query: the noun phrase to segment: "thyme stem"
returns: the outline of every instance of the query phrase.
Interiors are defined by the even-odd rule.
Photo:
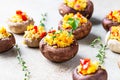
[[[19,45],[15,45],[17,56],[17,60],[18,58],[19,63],[22,67],[22,71],[24,71],[24,79],[22,80],[29,80],[30,78],[30,73],[26,64],[26,63],[21,56],[20,49],[18,46]]]

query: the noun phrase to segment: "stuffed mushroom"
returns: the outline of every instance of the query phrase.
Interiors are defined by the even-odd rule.
[[[88,18],[86,18],[79,13],[75,14],[75,15],[72,13],[68,14],[67,13],[59,23],[58,25],[58,29],[60,30],[63,29],[61,30],[66,30],[70,32],[72,31],[73,34],[77,40],[81,39],[87,36],[90,32],[92,27],[92,23],[88,20],[86,19]]]
[[[75,40],[73,35],[67,31],[62,30],[58,30],[58,31],[53,30],[49,32],[48,33],[40,42],[39,46],[40,50],[44,57],[45,57],[49,60],[55,62],[63,62],[68,60],[72,58],[77,54],[79,45],[78,44],[76,40]]]
[[[5,27],[1,27],[0,30],[0,53],[3,52],[7,51],[12,48],[14,47],[15,43],[15,38],[13,34],[5,30],[7,29]]]
[[[105,41],[106,44],[111,51],[118,53],[120,53],[120,26],[112,26],[109,32],[107,33]]]
[[[107,80],[107,74],[106,70],[99,66],[98,63],[99,62],[93,62],[89,59],[80,59],[80,65],[74,69],[73,74],[72,73],[73,80]]]
[[[78,11],[80,13],[87,18],[90,19],[94,10],[94,6],[92,2],[89,0],[64,0],[63,4],[62,2],[61,5],[59,7],[59,13],[63,16],[66,14],[72,13],[76,14]]]
[[[29,17],[26,13],[21,11],[22,10],[17,10],[15,15],[8,19],[7,23],[9,28],[11,32],[19,34],[23,33],[25,33],[23,32],[27,30],[27,26],[31,25],[29,24],[34,24],[33,18]]]
[[[41,39],[45,36],[46,36],[47,33],[46,32],[43,26],[38,26],[30,25],[27,27],[27,31],[25,31],[25,33],[23,37],[23,43],[29,47],[39,47],[39,43]]]
[[[111,11],[102,21],[103,28],[107,31],[109,31],[112,26],[116,26],[120,25],[120,10],[113,10],[115,11]]]

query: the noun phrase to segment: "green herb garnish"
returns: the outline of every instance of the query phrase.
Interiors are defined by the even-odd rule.
[[[95,44],[100,42],[101,40],[101,38],[99,37],[95,39],[90,43],[92,44],[90,44],[93,48],[95,45]]]
[[[20,49],[18,46],[19,45],[15,45],[17,56],[17,60],[18,58],[19,63],[22,67],[22,69],[24,72],[24,77],[25,75],[24,80],[29,80],[30,78],[30,73],[26,64],[26,63],[21,56]]]
[[[72,34],[72,29],[69,33],[69,38]]]
[[[56,39],[56,36],[52,36],[53,41],[54,39],[55,37]]]
[[[41,18],[39,26],[43,26],[44,28],[46,19],[47,16],[47,13],[43,14],[41,14],[42,18]]]
[[[80,20],[76,18],[75,19],[73,18],[69,18],[67,22],[70,26],[71,25],[73,30],[76,30],[79,25]]]
[[[104,63],[105,55],[106,45],[103,44],[100,37],[96,38],[96,39],[92,41],[90,45],[93,47],[95,47],[96,44],[97,46],[97,42],[99,44],[98,47],[100,47],[98,51],[98,53],[96,57],[99,59],[100,64],[103,64]]]
[[[104,63],[105,55],[106,45],[100,44],[100,48],[96,57],[99,59],[101,65],[102,64]]]

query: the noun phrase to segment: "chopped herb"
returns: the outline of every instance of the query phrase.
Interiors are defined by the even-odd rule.
[[[61,34],[63,30],[62,29],[58,30],[60,31]]]
[[[76,30],[79,25],[80,20],[75,18],[76,19],[70,18],[69,18],[67,23],[72,26],[72,29],[75,30]]]
[[[52,36],[53,39],[57,37],[56,36]]]
[[[63,30],[59,29],[61,30],[55,32],[55,34],[59,34],[62,33]]]
[[[72,31],[69,32],[69,38],[72,34]]]
[[[17,56],[17,60],[18,58],[19,63],[22,67],[22,69],[24,72],[24,80],[29,80],[30,78],[30,73],[26,64],[26,63],[21,56],[20,49],[18,46],[19,45],[15,45]]]
[[[75,21],[76,28],[79,26],[80,20],[76,18]]]

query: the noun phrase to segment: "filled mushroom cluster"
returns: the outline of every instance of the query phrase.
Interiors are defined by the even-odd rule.
[[[7,20],[7,24],[9,29],[11,32],[8,32],[5,27],[1,27],[0,30],[0,53],[2,53],[9,50],[14,47],[16,43],[14,35],[15,34],[20,35],[18,34],[23,34],[23,40],[22,40],[24,44],[25,45],[31,48],[39,48],[40,51],[43,56],[47,59],[53,62],[57,62],[58,63],[67,61],[73,58],[77,54],[79,49],[79,45],[78,40],[84,39],[86,37],[90,34],[92,27],[92,23],[90,20],[90,19],[92,16],[94,10],[94,6],[91,0],[64,0],[63,3],[61,3],[58,9],[59,13],[62,17],[62,18],[58,23],[58,30],[52,29],[48,31],[45,30],[45,19],[46,15],[42,15],[43,17],[40,21],[40,25],[36,26],[35,24],[34,26],[34,21],[32,17],[29,16],[24,12],[20,10],[16,10],[16,11],[15,15],[14,15]],[[98,62],[90,60],[92,59],[86,58],[84,59],[80,59],[80,65],[77,66],[73,71],[73,72],[72,76],[73,80],[106,80],[108,79],[108,75],[106,69]],[[108,32],[106,36],[105,42],[108,48],[112,51],[118,53],[120,53],[120,10],[114,10],[107,14],[101,23],[102,23],[104,29]]]

